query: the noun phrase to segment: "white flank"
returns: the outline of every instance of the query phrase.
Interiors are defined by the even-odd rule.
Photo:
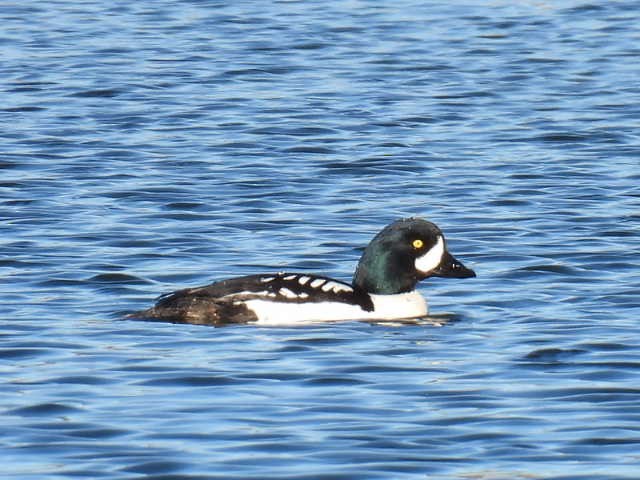
[[[254,299],[246,301],[247,307],[254,311],[258,318],[257,325],[271,326],[288,325],[332,321],[361,320],[392,320],[421,317],[427,315],[428,309],[424,297],[416,291],[393,295],[371,295],[375,310],[369,312],[362,310],[359,306],[341,302],[313,302],[297,303],[277,302],[260,299]]]
[[[298,280],[299,284],[301,285],[305,285],[310,279],[310,277],[308,276],[301,276]]]
[[[288,281],[292,280],[298,276],[295,274],[291,274],[293,275],[289,275],[285,277],[284,276],[284,280]]]
[[[276,278],[274,277],[263,277],[259,280],[263,283],[268,283],[274,280]]]
[[[426,300],[419,292],[414,290],[406,293],[391,295],[380,295],[370,294],[374,304],[374,311],[369,313],[371,319],[393,320],[398,319],[414,318],[426,316],[428,312],[428,306]]]
[[[326,281],[327,280],[323,279],[319,278],[321,279],[316,279],[311,282],[310,285],[312,288],[316,288],[325,283]]]
[[[415,260],[415,269],[425,274],[437,268],[441,261],[445,250],[443,236],[438,236],[437,243],[427,252]]]

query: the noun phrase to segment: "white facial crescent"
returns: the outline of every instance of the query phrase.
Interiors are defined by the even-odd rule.
[[[443,236],[438,236],[438,240],[434,246],[421,256],[415,259],[415,268],[422,273],[426,274],[438,267],[445,251]]]

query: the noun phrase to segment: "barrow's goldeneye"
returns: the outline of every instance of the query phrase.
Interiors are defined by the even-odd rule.
[[[180,323],[200,324],[218,326],[235,323],[253,323],[257,325],[288,325],[305,322],[349,320],[396,320],[422,317],[428,313],[427,304],[423,296],[414,289],[419,281],[432,276],[456,278],[476,277],[474,271],[466,267],[447,251],[444,235],[435,224],[419,218],[400,219],[387,226],[375,236],[363,252],[351,284],[318,275],[302,273],[284,273],[253,275],[219,281],[206,286],[185,289],[163,295],[152,308],[131,314],[127,318],[151,319]]]

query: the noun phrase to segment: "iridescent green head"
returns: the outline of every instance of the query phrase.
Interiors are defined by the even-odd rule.
[[[420,280],[434,276],[454,278],[464,278],[475,277],[473,270],[467,268],[447,251],[445,238],[442,232],[435,224],[419,218],[410,218],[396,221],[385,228],[375,236],[366,248],[358,264],[353,281],[353,285],[373,294],[396,294],[412,291]]]

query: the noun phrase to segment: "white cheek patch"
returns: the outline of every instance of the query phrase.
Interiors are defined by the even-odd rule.
[[[429,250],[421,256],[416,258],[415,263],[415,269],[425,274],[437,268],[441,262],[445,250],[443,237],[438,235],[438,239],[435,245]]]

